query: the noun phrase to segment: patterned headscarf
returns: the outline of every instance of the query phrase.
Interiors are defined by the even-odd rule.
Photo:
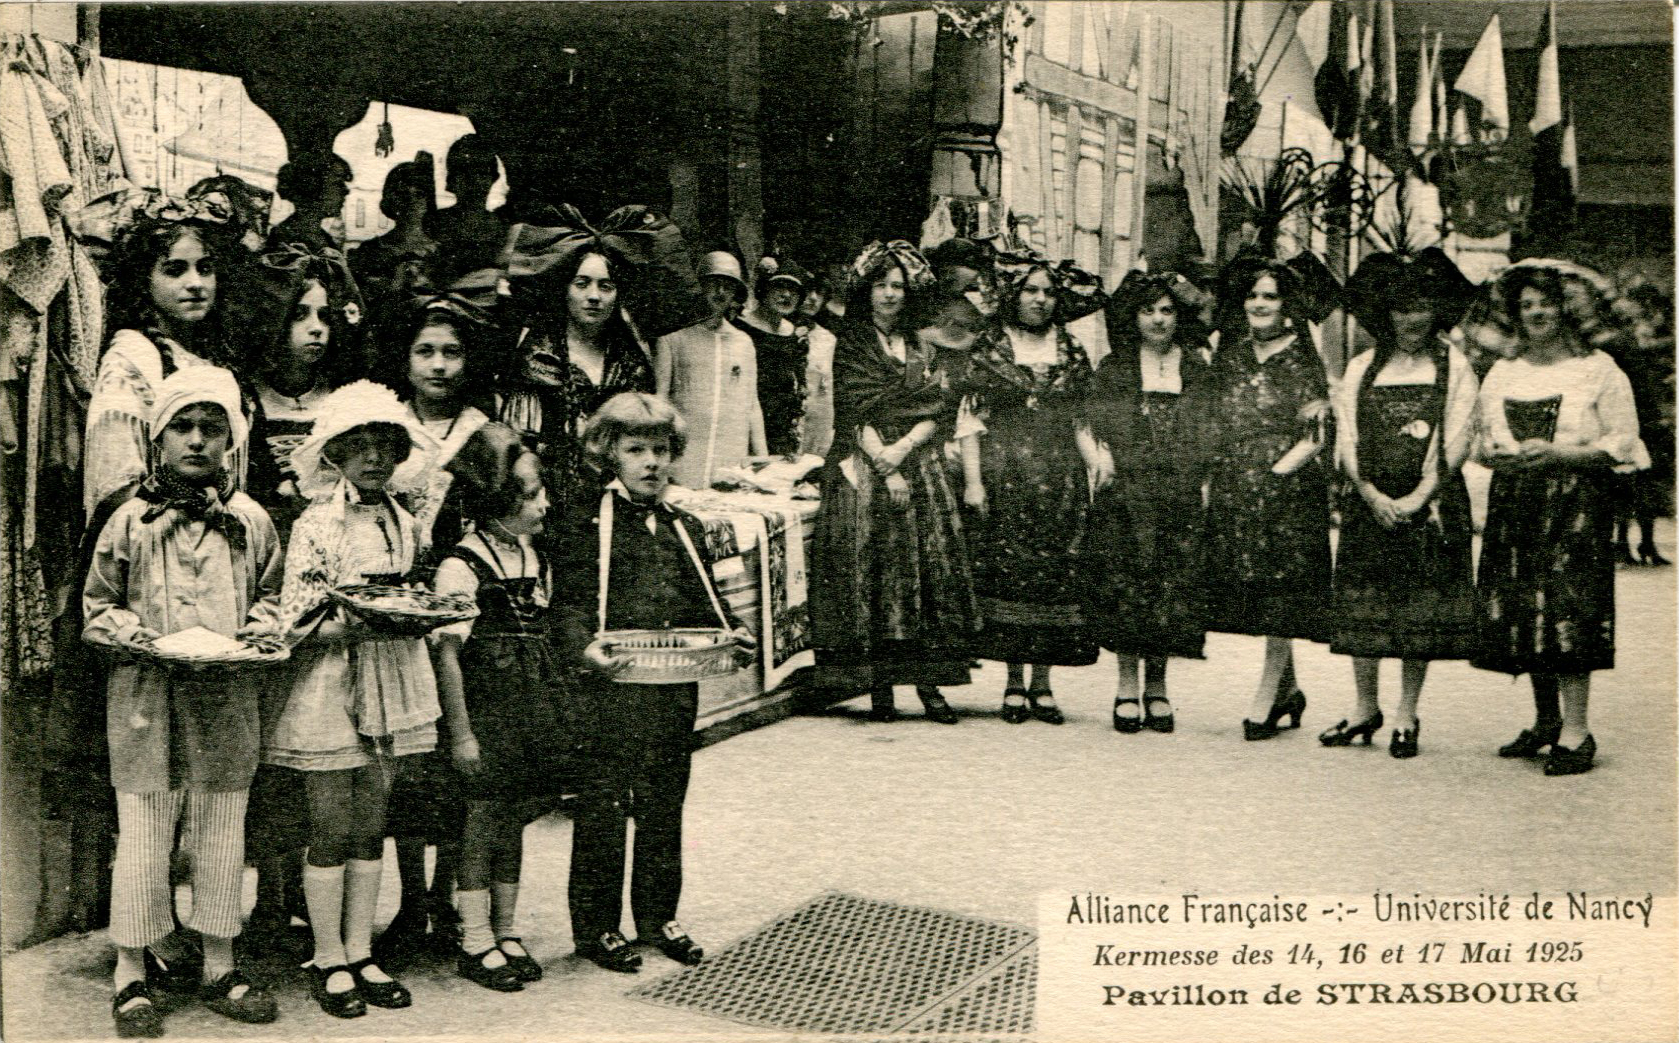
[[[172,197],[154,188],[123,188],[100,197],[70,216],[70,225],[73,233],[103,267],[120,263],[133,241],[164,226],[186,223],[223,230],[237,239],[238,228],[236,211],[223,194],[213,193],[196,199]],[[107,280],[115,274],[106,272]]]
[[[935,276],[929,263],[923,254],[907,240],[877,241],[868,244],[851,265],[852,276],[861,281],[887,261],[894,262],[903,270],[907,284],[912,289],[922,289],[934,283]]]
[[[1068,258],[1054,263],[1040,253],[1028,249],[1014,252],[1000,252],[995,255],[993,262],[999,285],[1007,288],[1007,292],[1016,293],[1034,271],[1044,271],[1049,275],[1057,298],[1054,322],[1066,323],[1091,314],[1101,309],[1105,300],[1099,277],[1086,271]]]

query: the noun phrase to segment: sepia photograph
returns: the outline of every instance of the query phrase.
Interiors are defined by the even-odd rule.
[[[1679,592],[1675,519],[1675,10],[1668,0],[377,0],[73,3],[0,1],[0,1036],[21,1043],[102,1039],[1071,1043],[1671,1041],[1679,1037]]]

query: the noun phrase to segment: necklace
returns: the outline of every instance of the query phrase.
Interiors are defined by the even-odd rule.
[[[1167,376],[1173,349],[1173,345],[1168,345],[1163,349],[1158,350],[1152,346],[1144,344],[1141,353],[1144,357],[1152,359],[1154,364],[1153,368],[1155,377],[1157,382],[1164,382]]]
[[[498,521],[492,521],[481,530],[484,544],[494,561],[495,567],[503,579],[521,578],[526,574],[525,544],[505,531],[505,527]],[[516,549],[519,555],[519,577],[514,577],[509,574],[496,548],[498,542],[505,546],[511,545],[512,549]],[[498,533],[497,528],[504,530]]]
[[[448,422],[438,440],[446,443],[454,429],[461,415],[465,409],[448,418]],[[434,430],[436,426],[442,423],[443,417],[432,419],[421,419],[421,424],[428,432]],[[418,410],[415,415],[418,416]]]

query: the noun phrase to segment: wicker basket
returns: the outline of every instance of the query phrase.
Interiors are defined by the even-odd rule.
[[[380,617],[393,624],[424,631],[476,618],[479,613],[476,604],[469,598],[453,595],[441,595],[423,589],[377,584],[355,584],[332,589],[328,593],[333,601],[364,617]]]
[[[680,684],[733,673],[736,668],[733,657],[735,642],[730,632],[719,628],[691,628],[663,630],[623,630],[606,632],[600,636],[610,654],[630,660],[630,666],[613,677],[614,681],[644,684]]]

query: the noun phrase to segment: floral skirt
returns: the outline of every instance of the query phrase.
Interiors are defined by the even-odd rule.
[[[1476,667],[1508,673],[1581,673],[1614,667],[1615,502],[1608,472],[1503,470],[1494,472],[1478,573],[1482,651],[1471,660]]]

